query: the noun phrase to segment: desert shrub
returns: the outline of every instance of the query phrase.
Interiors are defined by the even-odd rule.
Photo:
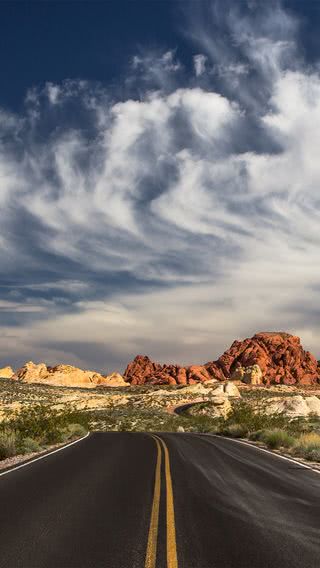
[[[293,453],[300,456],[310,460],[316,461],[320,461],[320,434],[314,432],[310,432],[312,433],[302,434],[296,441],[293,449]]]
[[[294,437],[289,434],[285,430],[277,429],[269,429],[271,430],[266,430],[261,433],[260,438],[263,442],[267,444],[267,446],[273,449],[282,447],[289,448],[294,445]]]
[[[16,433],[12,430],[6,429],[1,431],[0,432],[0,459],[5,459],[14,456],[17,452],[17,440]]]
[[[185,431],[201,433],[219,433],[221,426],[221,419],[204,414],[193,415],[187,414],[184,416],[179,416],[179,418],[176,422],[176,428],[180,425],[184,426]]]
[[[287,423],[286,417],[282,414],[278,414],[268,415],[260,411],[255,410],[251,405],[244,401],[240,401],[234,405],[224,424],[224,428],[225,428],[232,424],[240,424],[246,427],[248,433],[249,433],[268,428],[283,428]]]
[[[230,424],[224,428],[223,428],[222,432],[223,434],[231,437],[238,438],[244,437],[247,435],[248,431],[247,427],[245,424],[233,423],[234,424]]]
[[[265,430],[256,430],[258,431],[251,432],[248,437],[252,441],[260,441],[262,438],[264,431]]]
[[[71,423],[66,426],[60,430],[63,441],[66,441],[82,437],[83,435],[84,437],[87,432],[87,430],[83,425],[74,423]]]
[[[22,439],[20,443],[19,444],[18,449],[19,453],[25,454],[42,451],[41,450],[42,448],[39,442],[33,438],[29,437]]]
[[[25,406],[17,415],[12,416],[7,419],[6,424],[9,429],[15,431],[19,439],[23,440],[27,438],[31,438],[37,441],[41,445],[47,445],[64,441],[67,434],[65,430],[70,424],[76,424],[82,427],[81,432],[88,429],[88,417],[82,412],[72,409],[68,409],[61,411],[55,409],[50,406],[37,403],[32,405]],[[73,435],[69,430],[68,434]]]

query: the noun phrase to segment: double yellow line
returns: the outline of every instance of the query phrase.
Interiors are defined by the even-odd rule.
[[[155,441],[157,446],[157,461],[156,465],[154,491],[149,531],[146,556],[145,564],[145,568],[155,568],[156,566],[159,517],[161,486],[161,468],[162,458],[161,445],[164,451],[165,465],[166,493],[167,546],[167,568],[178,568],[175,523],[174,504],[169,453],[167,446],[161,438],[153,434],[152,437]]]

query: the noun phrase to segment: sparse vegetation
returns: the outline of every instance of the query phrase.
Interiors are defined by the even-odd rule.
[[[313,461],[320,461],[320,434],[315,432],[303,434],[295,441],[293,451],[295,455],[300,456]]]
[[[245,438],[264,445],[272,449],[279,449],[296,456],[315,461],[320,461],[319,441],[320,435],[320,418],[313,414],[306,418],[289,418],[283,414],[267,414],[265,410],[267,402],[275,393],[266,389],[246,389],[242,392],[242,399],[232,399],[232,408],[225,418],[217,417],[214,398],[212,389],[203,395],[204,400],[186,410],[180,415],[168,414],[167,410],[169,406],[183,404],[199,399],[199,392],[191,390],[187,394],[183,385],[177,386],[161,385],[151,387],[147,385],[137,386],[125,391],[120,388],[98,388],[94,389],[59,387],[19,383],[11,380],[1,379],[0,384],[0,459],[17,454],[26,454],[43,450],[51,444],[65,442],[83,436],[88,429],[101,431],[166,432],[214,433],[237,438]],[[291,392],[286,390],[282,396],[286,396]],[[277,397],[283,393],[277,391]]]
[[[265,443],[269,448],[274,449],[283,447],[284,448],[289,448],[293,446],[295,441],[294,437],[284,430],[279,429],[275,428],[276,429],[264,430],[262,431],[259,439]]]
[[[40,452],[42,448],[39,442],[31,437],[27,437],[22,439],[20,444],[18,448],[18,453],[27,454],[36,452]]]
[[[238,423],[234,423],[228,425],[223,428],[220,429],[220,433],[236,438],[241,438],[245,437],[248,433],[248,430],[246,425],[244,424]]]
[[[16,454],[17,445],[16,436],[15,432],[9,429],[5,429],[0,432],[0,459],[4,459],[12,456]]]
[[[88,419],[85,413],[73,409],[60,411],[39,403],[21,408],[20,413],[12,413],[7,415],[0,428],[0,459],[4,459],[19,454],[27,454],[44,450],[50,445],[75,439],[84,435],[88,430]]]

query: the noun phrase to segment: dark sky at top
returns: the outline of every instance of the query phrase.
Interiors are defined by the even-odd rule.
[[[187,62],[191,54],[197,51],[196,47],[185,40],[184,33],[185,26],[184,15],[190,5],[211,3],[199,0],[193,2],[169,0],[116,0],[100,1],[90,0],[28,1],[2,0],[0,7],[0,64],[1,82],[0,103],[12,109],[18,109],[25,96],[26,90],[33,86],[38,86],[48,81],[60,82],[67,78],[76,79],[87,79],[108,84],[122,76],[131,55],[146,47],[166,49],[176,49],[180,60]],[[320,51],[320,3],[316,0],[288,0],[282,4],[300,19],[301,26],[300,33],[301,45],[309,61],[317,58]],[[238,5],[245,4],[245,0],[235,0],[230,4]],[[220,5],[227,4],[221,0]]]
[[[145,0],[137,1],[91,1],[18,1],[0,2],[0,39],[1,103],[16,108],[24,98],[26,90],[33,85],[38,85],[46,81],[59,82],[67,78],[96,80],[108,83],[123,73],[129,57],[143,46],[169,48],[179,45],[179,51],[184,52],[187,48],[177,30],[179,26],[180,5],[174,2]]]
[[[264,330],[284,330],[301,336],[303,343],[319,356],[320,334],[318,292],[320,288],[319,255],[320,168],[318,154],[320,140],[320,1],[298,0],[91,1],[0,1],[0,360],[0,365],[19,365],[28,359],[53,364],[63,362],[104,370],[122,369],[136,353],[147,353],[157,360],[196,363],[214,359],[234,340]]]

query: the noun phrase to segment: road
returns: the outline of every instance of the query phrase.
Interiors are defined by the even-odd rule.
[[[260,568],[320,568],[320,474],[238,442],[208,435],[188,434],[96,433],[74,445],[0,477],[0,568]]]

